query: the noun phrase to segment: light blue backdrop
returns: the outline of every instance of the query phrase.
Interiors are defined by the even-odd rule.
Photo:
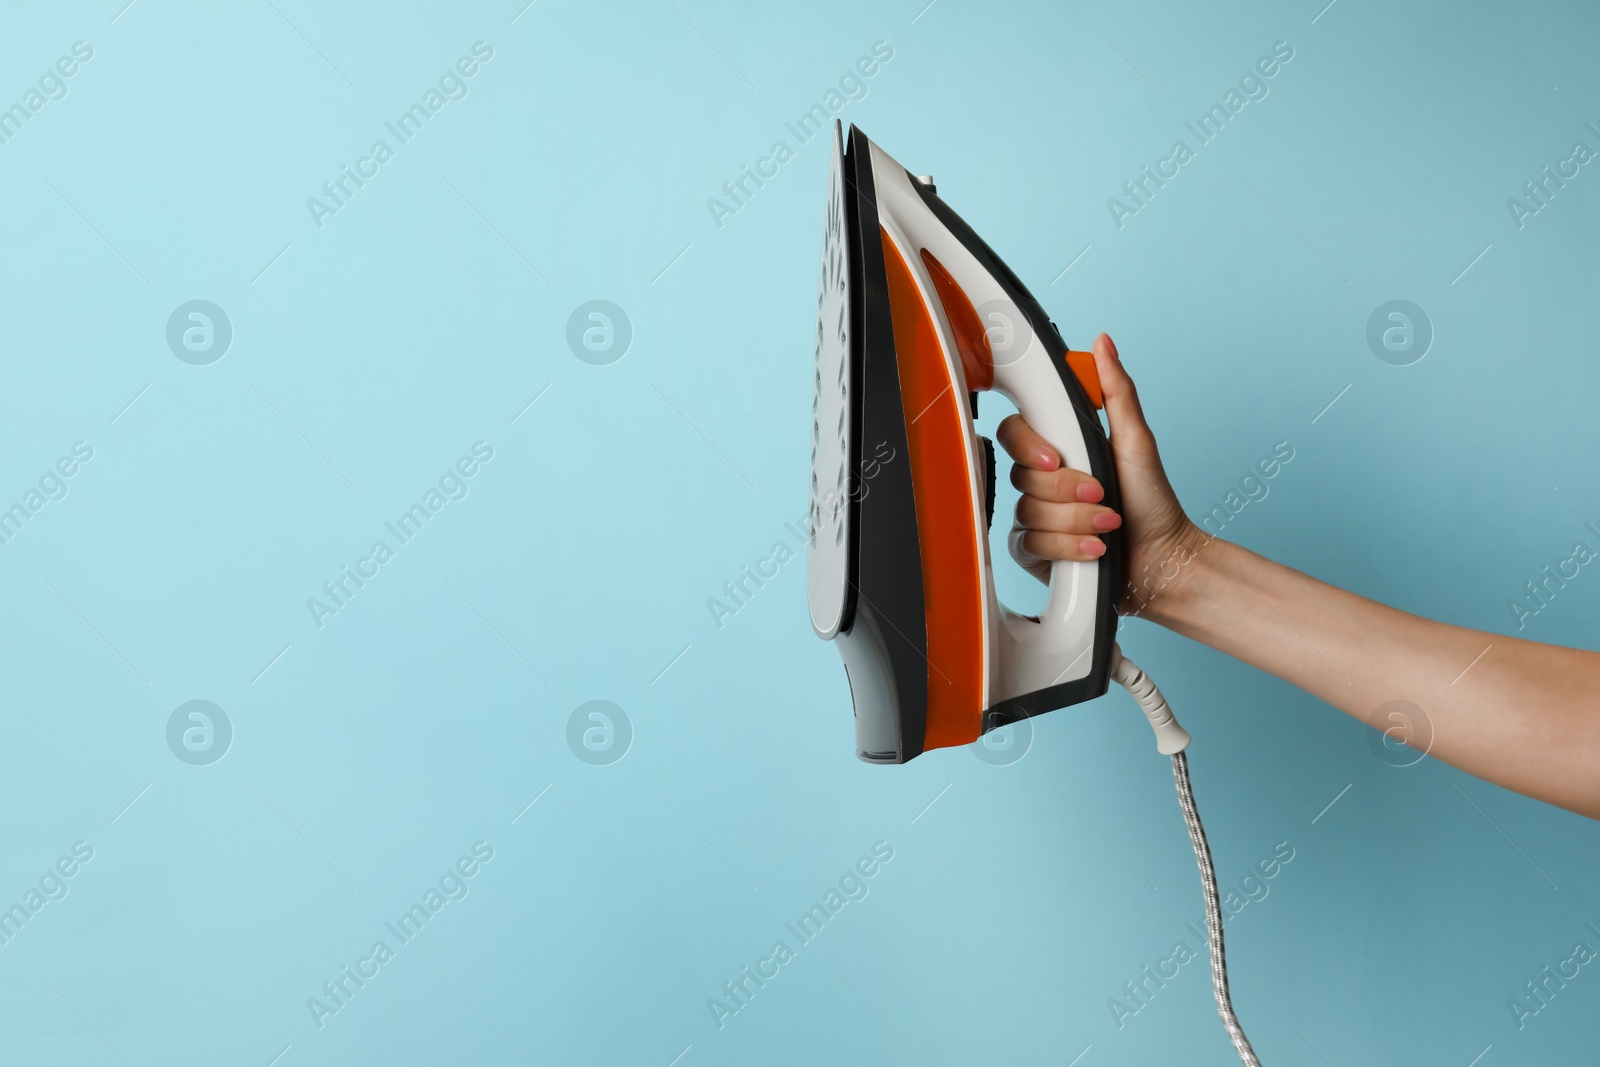
[[[0,1059],[65,1064],[1065,1064],[1233,1063],[1200,961],[1148,981],[1201,914],[1198,882],[1164,761],[1123,695],[1038,719],[1025,757],[999,767],[956,749],[890,769],[855,762],[848,690],[836,652],[808,631],[802,559],[785,563],[719,627],[707,602],[768,558],[805,511],[814,302],[828,149],[784,125],[831,103],[942,193],[1027,281],[1075,345],[1109,330],[1136,376],[1184,503],[1207,512],[1281,441],[1295,457],[1223,532],[1284,562],[1415,612],[1497,632],[1519,632],[1509,602],[1599,525],[1594,301],[1600,176],[1587,164],[1520,222],[1506,202],[1598,135],[1597,13],[1577,3],[1464,0],[1171,4],[739,4],[715,0],[365,5],[100,1],[4,5],[0,25],[1,195],[0,506],[18,505],[0,548],[7,768],[0,780],[0,904],[17,903],[0,946]],[[1524,988],[1600,934],[1600,833],[1594,824],[1372,743],[1377,734],[1282,683],[1136,621],[1121,639],[1161,682],[1195,738],[1192,770],[1223,882],[1236,885],[1263,856],[1291,854],[1228,925],[1236,1003],[1266,1063],[1502,1065],[1571,1062],[1592,1054],[1600,977],[1588,966],[1541,1005]],[[1585,568],[1522,623],[1521,636],[1595,648],[1600,579]],[[1379,359],[1366,341],[1369,316],[1391,299],[1418,304],[1435,335],[1424,357]],[[1186,130],[1280,42],[1293,54],[1207,145]],[[1107,202],[1181,138],[1195,155],[1119,227]],[[568,318],[588,300],[612,301],[610,350],[568,345]],[[734,203],[721,189],[783,140],[793,156]],[[810,942],[786,929],[842,882],[836,912]],[[740,1005],[723,988],[747,967],[778,971]],[[1008,561],[1002,594],[1022,606],[1040,594]],[[420,502],[427,525],[404,542],[385,527]],[[416,102],[420,132],[388,130]],[[420,933],[389,930],[416,903]]]

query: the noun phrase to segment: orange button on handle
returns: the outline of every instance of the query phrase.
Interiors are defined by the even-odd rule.
[[[1093,354],[1089,352],[1074,351],[1068,350],[1064,356],[1069,368],[1083,387],[1095,409],[1103,409],[1103,395]]]

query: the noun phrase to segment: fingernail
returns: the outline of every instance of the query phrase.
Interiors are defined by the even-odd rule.
[[[1109,531],[1118,528],[1122,521],[1121,516],[1114,512],[1102,512],[1092,516],[1092,526],[1099,531]]]
[[[1042,470],[1054,470],[1058,462],[1057,457],[1053,454],[1047,451],[1042,450],[1037,453],[1036,458]]]
[[[1079,501],[1093,503],[1099,502],[1104,496],[1103,488],[1096,482],[1085,482],[1079,484],[1076,490],[1076,496]]]
[[[1104,543],[1098,538],[1084,538],[1080,543],[1079,548],[1082,553],[1093,558],[1097,558],[1103,555],[1106,550]]]

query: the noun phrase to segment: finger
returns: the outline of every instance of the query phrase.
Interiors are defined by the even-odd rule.
[[[1057,452],[1044,438],[1031,428],[1019,414],[1013,414],[1004,419],[998,427],[996,435],[1001,445],[1014,462],[1042,471],[1053,471],[1062,465]]]
[[[1049,560],[1064,560],[1074,562],[1090,562],[1105,554],[1105,544],[1098,537],[1029,530],[1021,533],[1020,541],[1022,548],[1033,557]]]
[[[1104,498],[1104,491],[1097,479],[1087,473],[1064,467],[1053,471],[1041,471],[1018,465],[1012,465],[1010,477],[1013,486],[1023,493],[1048,501],[1059,503],[1083,502],[1098,503]]]
[[[1024,495],[1016,506],[1016,524],[1031,531],[1092,536],[1118,529],[1122,524],[1122,517],[1109,508],[1085,503],[1055,503]]]
[[[1108,418],[1115,443],[1128,444],[1153,443],[1153,436],[1145,419],[1134,382],[1121,362],[1115,344],[1107,334],[1101,333],[1094,341],[1092,348]]]

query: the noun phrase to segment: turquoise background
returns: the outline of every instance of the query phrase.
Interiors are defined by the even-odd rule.
[[[0,149],[1,507],[18,501],[79,440],[94,454],[0,551],[6,771],[0,778],[0,904],[17,901],[80,840],[94,855],[0,950],[0,1060],[70,1064],[1099,1064],[1234,1063],[1197,960],[1119,1026],[1109,1001],[1191,935],[1201,896],[1166,763],[1123,694],[1036,720],[1024,759],[997,767],[956,749],[887,769],[855,761],[849,695],[836,651],[809,633],[802,560],[790,561],[719,628],[706,605],[805,513],[813,321],[828,150],[785,131],[880,41],[894,53],[839,112],[939,189],[1026,281],[1075,345],[1106,329],[1119,340],[1186,506],[1209,511],[1280,441],[1296,456],[1224,535],[1318,576],[1409,610],[1498,633],[1595,648],[1600,579],[1586,568],[1520,630],[1507,602],[1599,523],[1594,299],[1600,176],[1591,163],[1520,229],[1506,202],[1600,123],[1594,8],[1559,2],[1075,4],[658,2],[341,5],[103,0],[0,8],[0,106],[23,96],[79,40],[94,56]],[[1505,1065],[1577,1062],[1592,1053],[1600,974],[1589,965],[1520,1029],[1507,1002],[1600,927],[1600,829],[1426,760],[1381,759],[1370,729],[1274,679],[1136,620],[1120,635],[1196,735],[1190,762],[1222,882],[1233,885],[1281,841],[1294,853],[1227,930],[1237,1007],[1265,1063]],[[1280,40],[1295,54],[1254,101],[1119,230],[1106,204]],[[321,629],[305,604],[481,440],[494,458]],[[320,229],[306,205],[479,40],[494,57]],[[308,1005],[478,841],[494,858],[319,1029]],[[1366,346],[1367,317],[1393,298],[1421,305],[1436,335],[1420,363],[1392,367]],[[194,298],[224,308],[235,334],[223,359],[196,367],[167,347],[168,316]],[[167,719],[190,699],[218,704],[234,730],[223,759],[191,766],[168,748]],[[609,366],[580,361],[565,340],[569,316],[595,298],[624,308],[633,343]],[[568,718],[591,699],[621,707],[633,737],[621,761],[592,766],[568,746]],[[809,945],[785,931],[880,841],[894,854]],[[720,1029],[707,1003],[782,938],[796,956]],[[719,228],[706,203],[781,138],[795,156]],[[1022,608],[1042,592],[1006,561],[1002,596]]]

